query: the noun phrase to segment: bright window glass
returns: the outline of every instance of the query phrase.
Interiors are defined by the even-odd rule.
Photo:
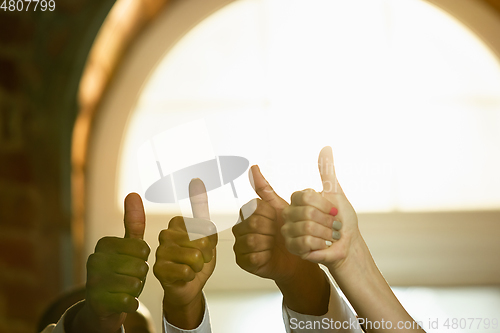
[[[164,175],[215,156],[228,155],[242,156],[259,166],[277,192],[287,200],[294,191],[306,188],[321,189],[316,160],[320,149],[327,144],[333,147],[338,179],[358,212],[395,211],[479,210],[500,208],[500,69],[498,60],[481,40],[457,20],[437,7],[420,0],[357,0],[353,1],[309,0],[239,0],[223,8],[204,20],[183,37],[158,65],[145,87],[127,128],[122,153],[118,199],[131,191],[142,193],[160,177],[156,163],[159,159]],[[232,189],[228,184],[209,193],[212,211],[228,211],[254,197],[247,176],[243,175],[234,181],[238,191],[239,203],[230,202]],[[145,203],[149,213],[177,210],[178,205]],[[159,136],[167,140],[155,147],[155,154],[144,155],[144,144]]]

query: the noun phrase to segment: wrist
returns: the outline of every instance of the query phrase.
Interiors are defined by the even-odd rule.
[[[84,301],[78,303],[65,312],[64,328],[67,333],[77,333],[81,332],[92,333],[113,333],[121,331],[121,327],[126,317],[126,313],[115,314],[104,317],[99,317],[91,307],[88,302]]]
[[[318,264],[307,261],[303,261],[300,267],[293,276],[287,279],[280,280],[275,282],[282,294],[285,305],[290,309],[301,314],[314,315],[324,315],[328,310],[328,304],[330,293],[330,286],[326,276]]]
[[[353,296],[359,296],[369,290],[373,287],[373,290],[378,289],[381,281],[385,282],[363,238],[360,235],[352,239],[348,255],[343,261],[327,265],[327,267],[335,280],[348,299]],[[360,285],[365,288],[359,288]]]
[[[330,265],[329,269],[338,285],[357,313],[358,317],[368,319],[373,322],[378,321],[404,322],[413,320],[401,305],[383,276],[379,270],[363,238],[359,235],[358,239],[353,239],[350,250],[348,255],[341,265]]]
[[[350,236],[350,241],[344,258],[336,261],[324,264],[337,281],[337,277],[347,276],[352,278],[353,274],[363,268],[372,263],[374,263],[370,252],[363,238],[358,230]]]
[[[169,296],[165,294],[163,301],[163,312],[167,321],[172,325],[182,329],[195,329],[200,325],[203,319],[206,304],[202,293],[200,291],[190,302],[181,305],[177,302],[173,302]]]
[[[275,284],[281,289],[281,287],[286,288],[290,288],[299,286],[306,280],[311,280],[311,275],[318,276],[314,273],[321,271],[318,264],[305,260],[299,259],[294,269],[290,271],[288,275],[278,278],[274,279]]]

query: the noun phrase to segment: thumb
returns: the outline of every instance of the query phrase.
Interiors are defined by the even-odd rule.
[[[337,180],[334,166],[332,148],[326,145],[320,152],[318,159],[318,166],[323,186],[323,193],[327,194],[330,193],[343,193],[343,192]]]
[[[131,193],[127,195],[124,201],[124,208],[125,212],[124,214],[125,238],[132,238],[143,239],[144,234],[145,230],[145,214],[141,197],[136,193]]]
[[[198,178],[191,179],[189,186],[189,193],[190,201],[194,218],[200,218],[210,220],[209,210],[208,203],[208,198],[206,188],[202,180]]]
[[[261,173],[260,169],[256,164],[250,168],[249,173],[249,177],[251,185],[259,197],[263,200],[269,203],[273,208],[278,209],[283,209],[287,207],[288,203],[279,196],[273,189]]]

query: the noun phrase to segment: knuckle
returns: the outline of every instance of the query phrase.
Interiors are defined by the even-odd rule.
[[[255,248],[256,242],[256,235],[250,234],[246,236],[246,244],[249,249],[251,249]]]
[[[304,211],[306,219],[309,220],[313,220],[315,216],[315,209],[313,207],[309,206],[307,206]]]
[[[165,278],[164,277],[165,268],[163,263],[157,261],[154,265],[153,268],[153,273],[156,278],[161,281]]]
[[[270,186],[267,184],[261,186],[255,187],[255,192],[257,193],[266,192],[270,192],[272,190]]]
[[[193,262],[193,263],[197,263],[205,261],[203,259],[203,254],[200,250],[196,250],[192,253],[191,258]]]
[[[190,267],[186,265],[184,265],[181,267],[180,274],[183,280],[189,280],[191,277],[191,273],[192,271]]]
[[[148,258],[151,251],[151,250],[148,244],[143,240],[137,240],[138,242],[138,255],[142,258],[148,259],[146,258]]]
[[[314,222],[308,221],[307,220],[304,224],[304,234],[309,235],[311,235],[313,233],[314,229]]]
[[[128,313],[136,311],[138,307],[138,302],[135,297],[132,296],[128,294],[123,294],[123,295],[120,300],[124,307],[124,312],[128,312]]]
[[[292,204],[297,202],[296,201],[300,198],[301,194],[302,196],[302,191],[298,191],[294,192],[291,196],[291,200]]]
[[[303,203],[307,204],[311,203],[312,199],[313,193],[309,191],[304,191],[302,195],[302,199]]]
[[[98,240],[98,241],[95,248],[95,252],[99,252],[104,251],[108,248],[110,243],[113,241],[113,237],[107,236]]]
[[[166,245],[162,244],[164,245],[159,244],[161,245],[157,247],[156,252],[156,262],[160,262],[168,260],[171,256],[172,255],[171,246]]]
[[[180,216],[174,216],[169,222],[167,230],[175,230],[183,232],[187,232],[186,225],[184,219],[184,217]]]
[[[216,225],[214,223],[210,222],[211,223],[208,223],[206,227],[207,229],[206,234],[207,236],[215,234],[219,233],[218,232]]]
[[[163,229],[162,231],[161,229],[159,236],[159,240],[160,244],[167,241],[169,238],[169,233],[170,233],[168,229]]]
[[[94,265],[96,260],[97,260],[96,258],[96,254],[94,253],[90,255],[87,260],[87,267]]]
[[[95,268],[99,266],[99,263],[103,261],[103,259],[101,255],[97,253],[93,253],[88,257],[87,264],[87,269],[90,270]]]
[[[203,257],[204,263],[209,263],[213,258],[213,251],[211,250],[205,252]]]
[[[258,266],[259,262],[259,258],[257,253],[252,253],[248,255],[248,262],[251,267],[255,267]]]
[[[205,238],[198,239],[200,240],[198,241],[200,249],[206,248],[210,247],[210,243],[208,239],[208,238],[205,237]]]
[[[149,270],[149,264],[147,262],[144,262],[140,265],[139,270],[139,274],[143,276],[146,276]]]
[[[138,278],[131,278],[129,284],[130,284],[129,288],[135,292],[138,292],[141,288],[142,284],[141,280]]]
[[[259,221],[258,216],[250,216],[248,220],[248,227],[250,230],[251,231],[257,231],[259,228]]]
[[[201,253],[197,253],[197,259],[190,265],[192,269],[196,272],[198,272],[202,270],[205,262]]]
[[[310,236],[306,235],[307,236],[302,237],[302,243],[303,247],[310,247],[310,241],[311,243]]]

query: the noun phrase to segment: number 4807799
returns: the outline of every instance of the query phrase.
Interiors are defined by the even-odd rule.
[[[35,11],[38,9],[42,11],[47,11],[45,10],[54,11],[55,9],[55,0],[4,0],[0,8],[6,11],[25,11],[31,10]]]

